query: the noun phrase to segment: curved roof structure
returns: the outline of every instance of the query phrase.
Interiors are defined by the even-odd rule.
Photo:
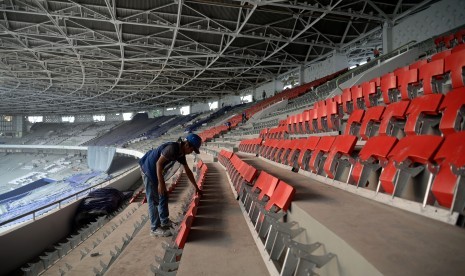
[[[370,47],[381,44],[381,29],[384,22],[392,23],[435,1],[408,0],[386,1],[320,0],[294,1],[272,0],[239,1],[235,0],[161,0],[151,1],[87,0],[83,1],[63,0],[2,0],[0,6],[0,114],[73,114],[146,110],[160,106],[186,104],[234,93],[272,79],[292,69],[326,58],[336,50],[343,51],[361,41],[374,43]]]

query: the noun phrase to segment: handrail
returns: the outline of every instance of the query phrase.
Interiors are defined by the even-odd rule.
[[[402,52],[401,51],[405,49],[407,52],[409,49],[409,47],[414,45],[418,42],[415,40],[413,40],[399,47],[384,55],[382,55],[360,66],[341,75],[334,80],[338,89],[342,92],[342,90],[340,87],[340,80],[350,75],[352,76],[348,79],[350,79],[372,67],[374,67],[372,65],[378,64],[381,62],[391,58],[400,55]]]
[[[55,205],[58,204],[58,209],[61,209],[61,203],[71,198],[76,197],[76,201],[78,199],[78,195],[84,193],[97,187],[98,186],[102,186],[106,183],[107,185],[114,181],[119,179],[124,176],[130,171],[134,170],[138,166],[135,166],[131,168],[118,175],[118,177],[101,182],[94,185],[83,190],[82,190],[58,200],[43,206],[36,209],[20,215],[2,222],[0,222],[0,227],[17,220],[30,215],[32,214],[33,216],[32,220],[35,221],[36,219],[36,213],[42,210]]]

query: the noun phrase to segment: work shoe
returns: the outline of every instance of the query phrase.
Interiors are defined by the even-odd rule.
[[[154,230],[151,230],[150,234],[151,236],[160,237],[165,237],[172,236],[172,233],[169,227],[161,226]]]
[[[162,224],[162,227],[171,228],[176,228],[178,227],[178,223],[174,222],[170,220],[165,224]]]

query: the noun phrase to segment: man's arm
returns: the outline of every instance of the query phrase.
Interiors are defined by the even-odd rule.
[[[167,160],[163,155],[161,155],[156,164],[156,169],[158,181],[158,191],[159,195],[165,195],[166,191],[167,193],[166,186],[163,175],[163,166]]]
[[[184,169],[191,183],[195,188],[197,192],[197,193],[201,194],[201,192],[198,186],[197,186],[195,178],[192,172],[187,164],[184,165]]]

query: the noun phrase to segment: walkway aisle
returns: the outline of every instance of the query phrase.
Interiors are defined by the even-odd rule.
[[[233,196],[225,170],[217,163],[207,163],[208,170],[199,207],[186,243],[177,275],[270,275],[259,253],[238,203]]]

